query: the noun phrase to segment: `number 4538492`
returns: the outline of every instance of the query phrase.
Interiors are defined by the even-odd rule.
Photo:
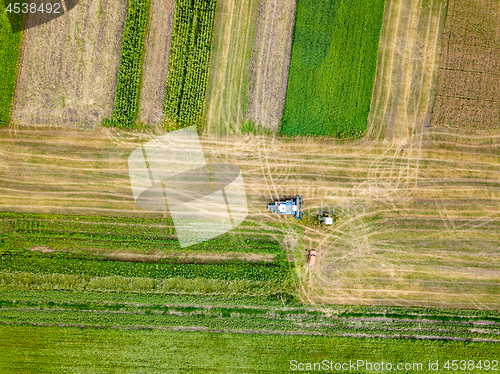
[[[481,360],[477,361],[471,360],[447,360],[444,365],[444,369],[456,371],[462,371],[482,370],[487,371],[498,371],[498,360]]]
[[[60,13],[61,5],[60,3],[42,3],[39,5],[35,3],[9,3],[6,8],[6,12],[11,13],[25,13],[23,14],[30,13]]]

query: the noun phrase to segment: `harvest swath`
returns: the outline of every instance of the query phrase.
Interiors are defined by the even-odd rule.
[[[165,112],[164,127],[168,130],[173,130],[188,126],[194,125],[201,130],[203,113],[205,105],[205,94],[208,81],[209,63],[212,38],[212,31],[216,5],[216,0],[178,0],[176,4],[174,26],[169,62],[169,71],[167,77],[164,111]]]
[[[130,0],[129,7],[125,27],[122,48],[119,74],[116,92],[115,105],[111,125],[117,127],[133,127],[138,114],[142,71],[144,52],[144,45],[148,21],[148,15],[151,0]]]
[[[6,13],[5,3],[1,1],[0,6],[0,95],[0,127],[9,125],[15,88],[18,72],[19,60],[23,34],[22,32],[14,33],[11,30],[11,25],[9,22],[9,17],[12,22],[22,25],[24,21],[24,14]]]
[[[384,12],[385,0],[355,1],[344,0],[336,2],[309,0],[297,0],[297,15],[293,40],[289,81],[282,123],[282,133],[286,135],[306,135],[329,136],[340,138],[360,137],[366,130],[377,63],[378,47]]]

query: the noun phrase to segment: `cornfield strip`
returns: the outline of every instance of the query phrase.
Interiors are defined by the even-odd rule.
[[[129,7],[125,24],[119,72],[116,92],[115,105],[111,122],[106,124],[116,127],[122,127],[129,128],[134,127],[138,113],[144,52],[145,39],[148,24],[150,4],[151,0],[130,0]]]
[[[180,0],[176,2],[174,24],[169,61],[169,70],[167,76],[164,111],[165,115],[164,122],[164,129],[173,130],[194,125],[201,131],[203,114],[205,103],[205,96],[208,80],[210,54],[212,39],[212,31],[216,5],[216,0]]]

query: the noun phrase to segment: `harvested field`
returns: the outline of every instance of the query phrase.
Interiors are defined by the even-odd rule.
[[[485,130],[500,129],[500,3],[495,1],[449,0],[448,13],[443,43],[443,52],[439,67],[439,80],[432,122],[432,126],[436,128],[442,127],[451,128],[471,132]]]
[[[207,93],[207,100],[204,118],[204,131],[209,134],[221,135],[240,132],[245,116],[245,107],[249,78],[258,7],[258,0],[230,0],[226,1],[218,1],[215,19],[208,88]]]
[[[175,4],[175,0],[151,0],[150,15],[148,32],[146,37],[145,52],[139,113],[139,122],[146,124],[161,125],[163,117],[163,107],[165,96],[165,85],[168,68],[168,64],[173,26]]]
[[[384,142],[376,141],[338,145],[329,140],[309,139],[296,143],[271,137],[249,136],[242,138],[203,138],[202,145],[208,161],[234,163],[242,169],[249,202],[249,215],[245,224],[235,230],[242,235],[283,235],[289,256],[295,256],[299,276],[302,280],[301,297],[306,301],[322,303],[439,306],[466,308],[500,309],[500,260],[498,251],[500,206],[500,155],[484,151],[498,146],[498,143],[475,145],[478,151],[456,148],[449,152],[443,143],[422,145],[416,169],[407,169],[415,160],[412,155],[402,152],[388,152]],[[157,135],[153,133],[127,132],[110,129],[99,131],[37,130],[21,128],[2,132],[0,202],[4,210],[144,217],[153,213],[136,209],[130,190],[126,161],[129,153],[139,144]],[[301,194],[304,198],[306,216],[335,207],[340,218],[331,227],[319,227],[304,221],[290,220],[268,213],[265,204],[276,198]],[[313,268],[303,266],[309,248],[318,250],[318,260]]]
[[[421,142],[422,134],[429,125],[431,117],[441,42],[446,16],[446,0],[422,0],[418,1],[398,0],[388,0],[386,4],[384,26],[382,31],[375,86],[372,101],[369,122],[368,138],[385,140],[396,149],[408,148],[409,142],[413,142],[415,146]]]
[[[81,2],[64,16],[42,25],[25,31],[21,59],[21,63],[12,118],[14,123],[34,125],[92,126],[100,123],[103,118],[110,118],[112,114],[119,66],[123,30],[127,9],[127,1],[87,0]]]
[[[250,73],[250,82],[247,96],[246,119],[254,125],[276,132],[280,129],[281,118],[285,102],[288,79],[293,28],[295,20],[295,0],[280,1],[276,0],[260,0],[259,5],[256,33]]]

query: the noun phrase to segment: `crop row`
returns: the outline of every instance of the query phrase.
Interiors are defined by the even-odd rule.
[[[216,5],[216,0],[178,0],[176,4],[174,24],[169,61],[169,69],[167,77],[164,110],[165,115],[164,126],[167,130],[172,130],[193,125],[200,129],[202,121],[209,70],[209,65],[213,27]]]
[[[54,249],[96,248],[109,250],[130,249],[148,251],[160,249],[164,251],[180,251],[180,246],[175,237],[175,229],[170,221],[153,220],[121,219],[114,222],[107,217],[101,221],[95,216],[74,216],[16,213],[0,214],[0,233],[8,234],[4,240],[14,241],[16,249],[28,249],[36,245],[53,246]],[[262,233],[258,237],[251,233],[247,235],[228,233],[221,236],[190,247],[188,251],[233,252],[242,252],[282,254],[281,246],[276,240]],[[0,244],[0,249],[4,249],[8,244]]]
[[[233,308],[219,307],[210,308],[155,305],[156,306],[130,305],[104,305],[49,303],[43,303],[36,305],[20,302],[11,302],[4,300],[0,309],[0,321],[16,320],[17,323],[31,323],[54,324],[62,323],[121,327],[146,326],[153,328],[163,328],[167,326],[202,327],[206,329],[246,331],[283,332],[287,333],[337,335],[342,334],[363,334],[369,336],[405,336],[417,338],[443,339],[487,339],[493,341],[500,341],[500,325],[490,325],[478,327],[472,324],[464,325],[449,323],[438,323],[395,321],[340,319],[324,316],[319,319],[315,313],[294,314],[287,311],[270,311],[263,309]]]
[[[242,296],[232,295],[230,299],[221,295],[203,295],[199,293],[195,295],[182,295],[159,293],[104,292],[79,292],[76,290],[60,290],[47,287],[44,291],[30,290],[25,286],[26,290],[15,289],[17,290],[2,289],[0,300],[22,302],[32,306],[41,305],[48,302],[55,304],[79,304],[102,305],[135,305],[139,304],[153,307],[159,305],[165,306],[172,305],[184,307],[197,306],[205,306],[208,308],[219,306],[234,307],[248,307],[249,304],[254,308],[259,308],[269,310],[281,309],[283,304],[279,296],[272,297],[260,298],[253,296]],[[308,310],[304,305],[291,299],[282,296],[286,304],[287,308],[294,307],[294,310]],[[42,277],[51,277],[46,275],[36,275]]]
[[[399,313],[390,313],[395,317],[391,318],[379,316],[369,318],[369,306],[366,313],[359,317],[351,316],[347,317],[329,313],[325,310],[303,305],[296,307],[282,308],[280,304],[270,308],[265,306],[248,308],[235,305],[228,307],[226,299],[224,305],[200,305],[197,298],[194,305],[186,305],[184,300],[177,299],[175,304],[159,303],[149,299],[154,303],[133,302],[113,301],[110,294],[105,294],[101,300],[82,300],[78,298],[60,299],[48,297],[46,292],[30,293],[30,297],[18,297],[12,298],[13,294],[2,294],[0,301],[0,308],[35,308],[39,309],[50,308],[73,310],[121,311],[131,313],[154,314],[161,314],[173,311],[179,314],[186,314],[236,316],[241,318],[245,316],[259,316],[263,318],[283,319],[303,323],[309,323],[313,325],[328,324],[355,325],[362,321],[363,327],[374,326],[387,326],[393,329],[403,326],[417,326],[421,330],[431,329],[437,326],[441,329],[452,330],[477,327],[478,326],[485,327],[492,334],[500,334],[500,320],[498,316],[498,311],[491,311],[451,310],[452,313],[473,314],[466,317],[451,319],[444,319],[422,318],[415,322],[404,308],[391,307],[387,309],[399,309]],[[424,310],[417,308],[419,314],[428,315],[429,310]],[[445,309],[436,311],[446,313]],[[385,307],[375,307],[380,310]],[[77,296],[71,294],[65,296]],[[80,293],[80,297],[85,295]]]
[[[12,254],[4,254],[0,259],[0,270],[9,271],[19,271],[32,273],[81,275],[105,277],[109,276],[138,277],[157,279],[164,279],[178,277],[189,279],[201,278],[212,279],[235,280],[242,279],[258,281],[270,280],[283,281],[291,278],[290,266],[284,263],[253,263],[241,262],[206,264],[152,263],[115,261],[94,259],[74,258],[75,254],[60,252],[45,254],[38,252],[25,251]]]
[[[288,280],[279,281],[275,280],[254,281],[250,280],[230,280],[195,278],[187,279],[179,276],[166,279],[160,279],[114,276],[102,277],[93,277],[86,275],[56,274],[46,274],[12,271],[0,271],[0,288],[14,290],[36,290],[40,291],[61,290],[66,290],[74,292],[99,292],[151,294],[200,295],[209,295],[227,298],[241,297],[264,298],[280,296],[291,300],[295,299],[295,291],[292,283]],[[102,300],[108,300],[107,296]],[[134,297],[135,303],[138,300]]]
[[[127,308],[131,306],[135,307],[139,304],[143,307],[153,310],[161,307],[170,306],[177,308],[190,308],[197,307],[210,309],[223,306],[227,308],[231,308],[231,312],[238,312],[242,307],[250,313],[248,305],[259,310],[258,314],[270,312],[284,316],[298,315],[309,316],[313,319],[352,320],[412,320],[418,323],[447,322],[466,325],[477,324],[484,326],[500,325],[500,311],[496,310],[451,309],[414,307],[376,306],[351,306],[347,305],[325,306],[316,307],[294,302],[285,298],[286,308],[284,308],[280,298],[264,299],[233,298],[229,299],[203,295],[189,296],[185,295],[181,296],[172,295],[88,292],[82,293],[75,291],[48,290],[43,292],[37,291],[24,291],[2,290],[1,303],[15,307],[21,304],[27,307],[38,307],[60,305],[71,305],[80,306],[84,309],[101,308]]]
[[[121,56],[113,115],[111,122],[112,127],[134,127],[139,107],[140,92],[145,43],[145,39],[149,16],[150,0],[130,0],[123,36]]]

